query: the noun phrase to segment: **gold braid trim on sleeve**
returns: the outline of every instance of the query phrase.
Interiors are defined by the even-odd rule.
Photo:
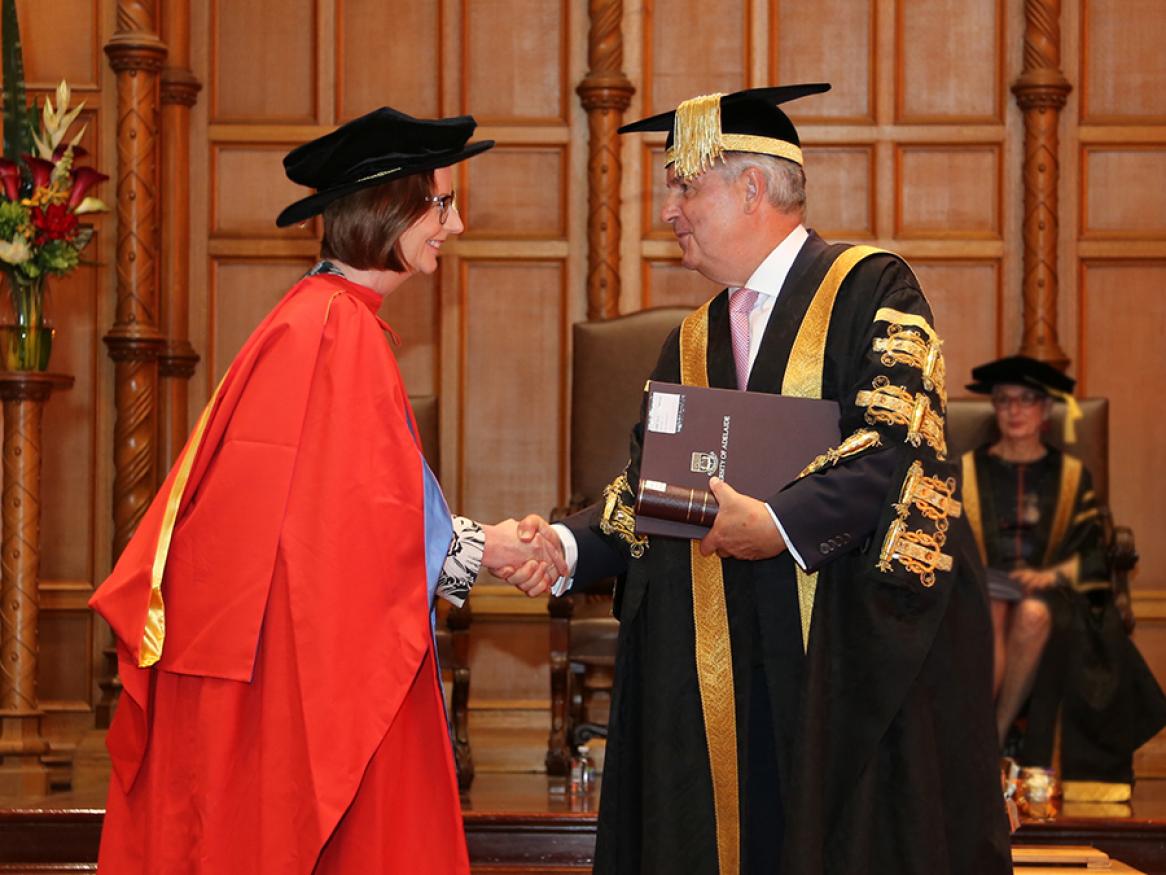
[[[829,449],[824,453],[818,456],[799,473],[798,479],[809,475],[829,466],[837,465],[841,460],[858,454],[866,450],[881,446],[881,438],[878,433],[872,430],[863,429],[855,432],[848,437],[837,446]]]
[[[952,477],[942,479],[926,475],[920,460],[915,460],[909,468],[900,491],[899,501],[893,506],[897,514],[885,537],[877,567],[884,572],[891,572],[895,560],[912,573],[918,574],[922,586],[929,588],[935,585],[935,570],[950,571],[953,566],[952,557],[942,552],[949,526],[948,517],[960,517],[962,510],[960,502],[954,498],[956,480]],[[908,527],[907,519],[912,508],[935,525],[934,533]]]
[[[946,377],[946,367],[942,352],[943,341],[937,336],[929,324],[920,316],[900,312],[891,308],[881,308],[876,314],[875,321],[888,321],[887,336],[873,340],[873,350],[881,354],[881,361],[886,367],[902,364],[918,369],[921,373],[923,385],[927,390],[935,392],[939,399],[941,409],[946,409],[947,404]]]
[[[604,507],[599,523],[600,531],[607,535],[613,535],[628,543],[632,558],[642,558],[648,545],[648,538],[635,534],[635,513],[631,502],[632,494],[626,469],[603,489]]]
[[[857,392],[856,404],[868,408],[865,417],[869,424],[880,423],[907,427],[906,442],[917,448],[925,440],[941,460],[945,459],[947,450],[944,434],[944,421],[942,416],[931,409],[930,400],[925,393],[914,394],[900,386],[891,385],[889,379],[883,375],[878,375],[872,383],[873,389]]]
[[[950,571],[953,565],[952,557],[941,552],[946,537],[942,531],[932,535],[920,530],[909,530],[904,519],[896,519],[889,529],[880,555],[879,570],[886,572],[892,571],[892,560],[899,562],[910,572],[919,574],[921,585],[929,588],[935,585],[935,570]]]
[[[962,513],[962,505],[954,496],[957,482],[953,476],[944,480],[924,474],[921,462],[916,459],[910,467],[901,489],[899,502],[894,506],[901,518],[906,516],[912,505],[926,518],[936,523],[938,531],[946,531],[948,527],[947,517],[958,518]]]

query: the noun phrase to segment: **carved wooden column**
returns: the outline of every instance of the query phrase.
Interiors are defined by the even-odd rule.
[[[1026,23],[1023,72],[1012,88],[1025,119],[1024,198],[1023,316],[1024,326],[1021,353],[1064,368],[1069,362],[1059,343],[1057,332],[1057,291],[1059,144],[1058,128],[1059,114],[1072,88],[1060,70],[1060,0],[1025,0]]]
[[[588,299],[588,319],[607,319],[619,314],[620,277],[619,262],[621,227],[619,212],[622,169],[617,131],[635,90],[623,71],[622,0],[589,0],[590,25],[589,38],[589,72],[576,90],[588,115],[589,129]]]
[[[73,376],[35,372],[0,372],[0,399],[3,403],[4,432],[3,443],[2,531],[0,561],[0,794],[40,797],[48,792],[48,773],[40,758],[49,748],[41,733],[41,714],[37,696],[40,527],[41,432],[43,407],[53,390],[72,387]]]
[[[159,190],[159,80],[166,49],[155,31],[156,11],[153,5],[135,0],[120,0],[117,13],[117,31],[105,48],[118,83],[117,300],[115,324],[104,339],[115,364],[114,515],[113,557],[120,555],[149,504],[157,487],[157,440],[158,362],[165,345],[158,328],[159,274],[158,194]],[[97,727],[107,728],[112,709],[116,680],[112,664],[101,684],[104,693],[97,710]]]
[[[159,374],[161,381],[158,452],[159,471],[167,471],[188,437],[189,425],[187,414],[188,385],[200,358],[189,341],[189,300],[190,114],[202,86],[190,69],[190,0],[167,0],[163,20],[163,37],[171,64],[161,72],[162,128],[162,185],[163,197],[161,254],[162,260],[160,325],[166,341],[159,359]]]

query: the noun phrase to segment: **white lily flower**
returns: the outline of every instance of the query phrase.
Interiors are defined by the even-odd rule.
[[[10,241],[0,241],[0,260],[9,264],[18,265],[28,261],[31,256],[31,251],[25,238],[18,236]]]

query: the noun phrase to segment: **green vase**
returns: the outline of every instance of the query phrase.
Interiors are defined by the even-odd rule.
[[[0,349],[3,353],[3,367],[9,371],[47,371],[54,333],[46,311],[47,285],[45,275],[30,280],[17,271],[5,271],[2,315],[0,319]]]

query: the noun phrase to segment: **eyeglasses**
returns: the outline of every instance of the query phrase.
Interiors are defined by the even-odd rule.
[[[424,197],[425,202],[437,205],[439,212],[439,223],[444,225],[452,208],[456,207],[456,192],[452,190],[449,194],[429,195]]]
[[[994,407],[999,410],[1006,409],[1012,406],[1016,406],[1022,409],[1031,409],[1039,405],[1046,398],[1042,394],[1029,391],[1014,395],[994,394],[991,400]]]

